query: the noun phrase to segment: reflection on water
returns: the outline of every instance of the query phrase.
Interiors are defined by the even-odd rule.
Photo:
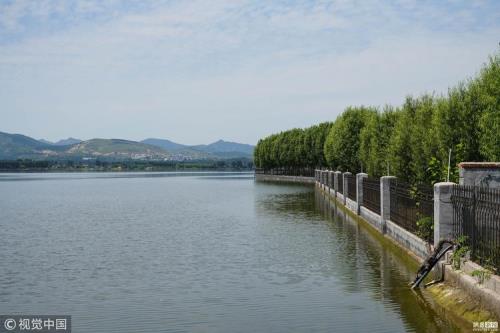
[[[70,172],[62,173],[58,172],[50,173],[0,173],[0,182],[5,181],[29,181],[52,180],[71,180],[94,179],[127,178],[153,178],[176,177],[191,177],[195,176],[199,177],[217,179],[254,179],[254,173],[249,171],[235,172],[211,171],[171,171],[169,172]]]
[[[395,246],[372,230],[367,226],[360,223],[321,191],[317,189],[310,192],[302,191],[274,194],[272,200],[264,201],[261,206],[272,213],[280,214],[299,215],[306,218],[310,218],[318,214],[327,221],[331,234],[335,236],[335,241],[331,250],[336,253],[334,269],[329,271],[337,277],[345,293],[360,293],[369,292],[371,298],[381,303],[388,311],[397,311],[405,324],[405,331],[426,332],[451,332],[470,331],[470,325],[448,313],[433,301],[429,295],[420,291],[412,291],[407,284],[413,279],[418,266]],[[363,304],[355,304],[353,308],[363,307]]]
[[[126,173],[112,174],[87,173],[83,174],[26,174],[2,175],[0,182],[0,227],[2,238],[0,245],[0,313],[68,314],[73,316],[73,332],[277,332],[453,332],[459,329],[446,315],[439,313],[426,296],[412,293],[407,286],[416,267],[355,222],[344,217],[343,213],[310,186],[258,183],[248,174],[216,174]]]

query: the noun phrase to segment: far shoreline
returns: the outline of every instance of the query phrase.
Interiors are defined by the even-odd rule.
[[[30,170],[0,170],[0,174],[14,174],[27,173],[25,174],[34,173],[45,173],[49,174],[60,173],[222,173],[245,174],[253,174],[255,170],[251,169],[238,170],[236,169],[231,170],[225,169],[193,169],[151,170],[96,170],[92,169],[86,170],[40,170],[32,169]]]

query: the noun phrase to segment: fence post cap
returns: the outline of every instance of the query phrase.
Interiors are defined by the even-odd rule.
[[[353,173],[347,171],[347,172],[342,173],[345,174],[349,174],[349,175]]]
[[[450,182],[442,182],[434,184],[434,193],[435,197],[441,195],[448,195],[450,194],[452,190],[452,186],[456,185],[456,183]]]
[[[435,189],[437,187],[442,187],[456,185],[456,183],[452,182],[438,182],[440,183],[435,183],[434,185]]]
[[[382,176],[381,179],[394,179],[398,177],[395,176]]]
[[[343,172],[339,171],[335,171],[334,173],[341,174]]]
[[[357,175],[356,173],[357,177],[368,177],[368,174],[366,173],[357,173]]]

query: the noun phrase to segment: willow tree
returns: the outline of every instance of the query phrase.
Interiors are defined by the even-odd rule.
[[[477,83],[480,92],[479,99],[479,105],[484,110],[479,121],[480,139],[480,151],[486,160],[493,161],[500,161],[500,52],[489,58],[489,63],[482,68]]]
[[[360,132],[360,149],[359,153],[362,170],[363,171],[374,177],[379,177],[387,174],[387,172],[389,161],[389,154],[388,150],[389,142],[399,115],[400,113],[390,106],[386,106],[382,112],[374,113],[368,117],[365,125]]]
[[[361,131],[366,124],[377,112],[376,108],[358,107],[349,107],[338,117],[331,127],[325,142],[324,151],[325,156],[328,165],[338,170],[345,171],[349,171],[355,173],[361,171],[361,162],[359,156],[360,142],[361,140],[360,135]]]
[[[259,141],[255,150],[255,166],[268,168],[279,167],[321,167],[327,165],[341,171],[359,172],[362,168],[372,176],[380,176],[388,173],[413,184],[422,182],[431,184],[445,179],[448,171],[448,155],[451,148],[450,180],[458,181],[457,163],[464,161],[500,161],[500,52],[489,59],[476,77],[460,83],[449,89],[446,95],[425,94],[418,97],[407,97],[404,104],[398,108],[387,107],[380,113],[376,108],[362,107],[349,107],[332,123],[324,123],[304,129],[294,129],[271,135]]]
[[[303,141],[305,152],[304,157],[306,166],[311,167],[322,167],[326,166],[326,161],[324,153],[324,147],[326,138],[332,125],[332,122],[324,122],[314,126],[309,127],[304,130],[304,137]]]

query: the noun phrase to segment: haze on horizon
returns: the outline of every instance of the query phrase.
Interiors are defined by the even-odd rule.
[[[500,39],[500,2],[496,1],[348,1],[314,1],[260,2],[241,0],[185,1],[13,0],[0,2],[0,131],[24,134],[53,141],[69,137],[88,139],[96,137],[140,140],[151,137],[163,138],[186,144],[210,143],[219,139],[254,144],[262,136],[293,127],[303,127],[323,121],[332,120],[349,105],[400,105],[408,94],[416,95],[426,92],[445,93],[449,87],[475,74],[490,54],[497,50]]]

